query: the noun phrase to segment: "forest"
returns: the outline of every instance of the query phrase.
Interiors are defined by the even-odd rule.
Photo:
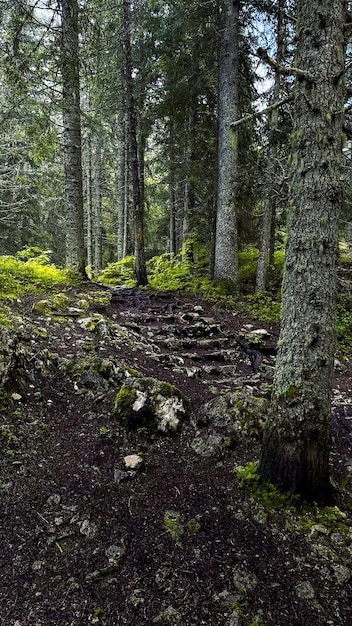
[[[351,53],[352,9],[348,0],[174,0],[0,0],[0,482],[3,587],[0,591],[1,626],[179,624],[185,626],[259,626],[352,625],[352,386],[352,188],[352,94]]]

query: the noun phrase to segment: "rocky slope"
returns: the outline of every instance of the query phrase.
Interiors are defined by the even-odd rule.
[[[352,417],[350,369],[338,362],[333,418],[334,442],[331,458],[333,480],[344,488],[337,493],[337,508],[317,509],[278,508],[275,498],[260,500],[239,484],[234,468],[259,459],[261,432],[274,364],[277,329],[261,327],[186,295],[144,292],[120,288],[112,291],[92,285],[14,303],[18,341],[15,345],[12,333],[4,331],[0,367],[3,384],[7,379],[7,391],[3,396],[0,422],[1,470],[0,480],[1,550],[0,624],[6,626],[51,626],[180,624],[184,626],[264,626],[352,625],[351,592],[352,551],[351,488],[352,464],[351,441]],[[254,349],[259,342],[263,354],[258,373],[258,354],[242,350],[241,342]]]

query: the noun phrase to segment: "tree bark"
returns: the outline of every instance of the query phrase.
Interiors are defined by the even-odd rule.
[[[176,255],[176,209],[175,186],[175,178],[174,163],[175,159],[174,150],[174,133],[173,124],[171,124],[169,131],[170,135],[169,144],[169,173],[168,177],[169,189],[169,251],[171,255]]]
[[[126,149],[125,140],[125,128],[126,122],[124,114],[120,114],[117,121],[117,164],[118,168],[117,181],[117,202],[118,206],[117,225],[117,257],[120,261],[124,256],[124,240],[125,208],[125,195],[127,191],[125,187],[126,176],[125,175],[126,160],[125,153]]]
[[[96,275],[99,275],[102,269],[102,191],[102,141],[100,137],[96,138],[95,155],[95,256],[94,254],[95,260],[94,266]]]
[[[231,131],[231,123],[238,119],[239,109],[239,0],[221,0],[219,8],[219,30],[220,34],[219,51],[219,85],[218,106],[219,110],[218,119],[218,181],[216,234],[214,268],[214,280],[216,284],[224,280],[230,282],[234,288],[238,287],[239,278],[238,273],[238,246],[237,219],[235,203],[238,163],[237,130]]]
[[[148,284],[145,255],[144,234],[144,215],[143,194],[141,190],[140,171],[138,157],[137,132],[135,102],[134,95],[132,69],[132,56],[130,32],[130,17],[129,4],[128,0],[124,0],[123,5],[123,21],[124,33],[126,80],[127,112],[129,124],[129,139],[131,159],[132,180],[133,194],[135,235],[136,273],[137,284],[141,286]]]
[[[61,60],[63,95],[63,135],[66,213],[66,266],[86,278],[85,264],[86,260],[84,233],[83,188],[81,133],[80,98],[78,26],[78,0],[62,0],[62,41]]]
[[[329,457],[331,430],[331,400],[336,332],[335,315],[339,212],[342,199],[340,169],[341,165],[344,106],[344,90],[343,75],[345,55],[344,26],[347,13],[347,2],[343,0],[298,0],[298,42],[296,63],[298,67],[309,72],[311,80],[297,78],[295,92],[295,114],[291,148],[290,177],[290,208],[288,238],[282,299],[283,307],[281,332],[274,381],[271,406],[265,430],[260,467],[262,483],[270,482],[314,500],[323,501],[330,498]]]
[[[93,194],[92,171],[92,152],[91,141],[90,136],[87,140],[87,163],[86,180],[87,210],[87,263],[91,270],[93,270],[93,231],[92,227],[93,221]]]

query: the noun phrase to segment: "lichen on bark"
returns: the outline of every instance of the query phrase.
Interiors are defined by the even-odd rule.
[[[333,366],[336,338],[335,310],[339,212],[342,198],[340,176],[344,101],[343,62],[345,51],[344,27],[348,4],[343,0],[333,0],[324,6],[324,18],[322,22],[321,1],[300,0],[298,4],[298,18],[299,28],[297,58],[299,68],[309,70],[310,82],[297,80],[295,90],[295,117],[290,165],[290,208],[285,270],[282,295],[283,307],[281,331],[271,406],[265,430],[260,469],[262,483],[271,482],[312,499],[325,500],[330,498],[329,457],[331,418],[331,396],[333,381]],[[295,394],[289,393],[294,388]]]

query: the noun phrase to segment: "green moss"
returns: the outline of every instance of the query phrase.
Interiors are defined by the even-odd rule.
[[[251,487],[259,485],[260,478],[259,473],[259,466],[258,462],[250,462],[245,466],[236,467],[234,471],[239,481],[241,487],[247,486],[251,486]]]
[[[241,487],[247,487],[250,489],[252,497],[253,497],[262,503],[268,511],[278,511],[287,508],[296,509],[301,501],[299,496],[286,492],[281,491],[273,485],[268,482],[263,488],[260,484],[259,463],[249,462],[246,466],[235,468],[235,473]]]
[[[144,429],[150,435],[154,433],[157,429],[157,425],[154,413],[149,400],[147,399],[144,406],[135,411],[133,406],[138,397],[137,391],[133,385],[133,383],[127,383],[122,386],[115,399],[113,407],[113,416],[119,420],[128,428],[132,430],[137,430]],[[148,379],[140,379],[140,386],[143,390],[143,383],[147,394],[149,382],[148,384]]]
[[[163,522],[167,529],[175,540],[179,539],[184,533],[184,528],[183,524],[181,520],[181,516],[178,512],[172,511],[167,511],[164,515]]]
[[[61,315],[59,314],[62,313],[67,312],[69,307],[71,306],[71,302],[67,295],[63,293],[58,293],[45,300],[41,300],[35,303],[32,309],[40,313]]]
[[[341,350],[348,360],[350,357],[350,349],[352,345],[352,296],[348,293],[341,293],[338,295],[337,312],[337,323],[338,337]]]
[[[6,455],[12,455],[20,446],[20,440],[13,431],[10,426],[5,425],[7,426],[3,426],[0,432],[0,438],[1,446],[5,451]]]
[[[350,533],[350,525],[344,521],[346,517],[336,506],[320,507],[315,503],[303,503],[300,520],[299,521],[300,526],[305,530],[309,530],[313,528],[317,525],[323,526],[330,531],[334,531],[346,535]]]
[[[140,371],[139,373],[136,369],[129,367],[124,367],[125,371],[131,376],[135,378],[137,377],[141,377]]]
[[[91,292],[87,295],[83,293],[82,294],[78,294],[78,298],[80,298],[79,302],[77,303],[80,308],[87,309],[91,306],[95,306],[103,308],[107,308],[110,304],[111,300],[111,293],[104,291],[97,292]]]
[[[5,312],[6,311],[0,311],[0,325],[4,327],[9,329],[14,330],[15,328],[13,320],[11,320]]]
[[[170,398],[174,396],[179,397],[182,395],[180,391],[173,385],[165,381],[162,381],[158,387],[158,388],[156,393],[161,395],[165,397],[166,398]]]
[[[125,420],[129,420],[133,414],[133,405],[137,397],[136,389],[130,385],[126,384],[121,387],[121,388],[115,398],[113,410],[114,417]]]
[[[197,534],[198,533],[200,529],[200,526],[199,521],[193,518],[188,521],[186,525],[189,532],[193,534]]]
[[[290,385],[287,389],[283,390],[282,395],[291,400],[295,400],[300,397],[302,391],[301,388],[294,385]]]

